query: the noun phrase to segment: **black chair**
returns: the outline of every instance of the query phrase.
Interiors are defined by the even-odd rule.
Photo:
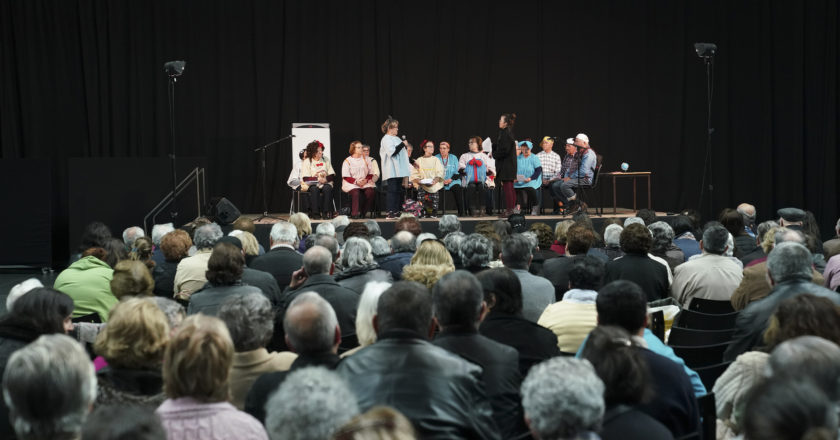
[[[725,362],[714,365],[696,368],[694,369],[698,374],[707,391],[711,392],[715,382],[729,366],[733,362]]]
[[[684,346],[697,346],[712,345],[731,341],[735,329],[719,330],[697,330],[678,327],[672,327],[669,335],[668,342],[669,345]]]
[[[703,367],[715,365],[722,362],[724,352],[729,345],[729,342],[703,346],[671,346],[677,356],[681,358],[689,368],[695,369],[698,367]]]
[[[704,440],[716,440],[716,403],[715,394],[711,391],[711,387],[707,387],[708,393],[705,395],[697,398],[698,408],[701,416],[702,438]]]
[[[729,314],[735,312],[735,310],[730,301],[726,300],[724,301],[699,298],[692,298],[688,309],[693,311],[710,314]]]
[[[683,309],[676,318],[675,326],[691,329],[706,330],[725,330],[734,328],[738,312],[726,314],[712,314],[697,312],[691,310]]]
[[[661,309],[655,312],[650,314],[650,324],[649,326],[653,334],[658,337],[661,341],[665,342],[665,324],[664,313]]]
[[[580,204],[582,212],[586,212],[589,206],[595,197],[593,196],[598,184],[602,166],[602,160],[603,158],[599,153],[596,157],[596,166],[593,173],[592,183],[588,185],[580,185],[577,189],[577,199]],[[603,215],[603,207],[599,206],[595,209],[596,215]]]
[[[74,318],[70,319],[74,323],[102,323],[101,316],[96,312]]]

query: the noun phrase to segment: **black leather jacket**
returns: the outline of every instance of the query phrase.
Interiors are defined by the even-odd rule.
[[[412,421],[423,439],[500,439],[488,398],[480,381],[481,368],[442,348],[433,345],[416,333],[409,330],[397,329],[380,334],[377,342],[346,358],[338,365],[337,372],[346,379],[357,398],[361,410],[365,411],[376,405],[387,405],[396,408]]]

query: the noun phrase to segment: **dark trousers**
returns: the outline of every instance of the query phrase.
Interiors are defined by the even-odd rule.
[[[331,184],[324,184],[322,188],[319,188],[315,183],[309,187],[308,192],[310,196],[310,213],[333,212],[332,197],[332,192],[333,188]]]
[[[523,188],[516,188],[517,201],[520,205],[521,209],[526,209],[528,204],[529,200],[533,202],[537,202],[537,194],[535,189],[531,187],[525,187]]]
[[[507,210],[513,210],[516,201],[516,197],[513,184],[513,181],[501,181],[502,190],[505,200],[505,206]]]
[[[403,177],[394,177],[386,180],[387,187],[386,200],[386,206],[388,213],[396,213],[400,211],[401,199],[403,189],[402,187]]]
[[[370,187],[368,188],[357,188],[350,191],[349,193],[351,200],[351,215],[356,216],[360,215],[360,198],[364,198],[362,213],[366,214],[371,211],[375,195],[375,188]]]
[[[482,204],[485,200],[485,187],[483,182],[469,182],[467,186],[467,193],[466,198],[468,202],[468,206],[470,211],[474,214],[481,208]]]
[[[464,215],[464,195],[462,187],[459,185],[454,185],[449,189],[443,191],[451,192],[454,197],[457,209],[458,215]],[[441,196],[445,198],[445,193]]]

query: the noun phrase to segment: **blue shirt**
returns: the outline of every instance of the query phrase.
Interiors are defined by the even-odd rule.
[[[449,184],[444,186],[444,189],[447,190],[451,189],[451,187],[456,185],[461,186],[461,181],[460,176],[456,176],[454,179],[452,176],[457,174],[459,166],[457,157],[451,154],[448,155],[445,162],[440,153],[434,156],[443,164],[444,168],[444,180],[452,178],[452,182]]]
[[[402,177],[406,177],[410,175],[408,155],[404,147],[395,155],[394,153],[396,146],[403,142],[400,138],[385,134],[381,140],[380,145],[380,155],[382,159],[382,178],[386,180],[391,178]]]
[[[541,162],[538,156],[534,154],[529,154],[527,158],[523,154],[517,155],[517,175],[523,175],[531,178],[531,181],[525,182],[521,182],[517,179],[514,183],[514,188],[524,188],[529,187],[537,189],[541,186],[540,176],[542,172],[542,167]]]

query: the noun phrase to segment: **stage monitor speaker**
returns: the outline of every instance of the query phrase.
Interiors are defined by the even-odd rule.
[[[222,226],[231,224],[232,223],[241,216],[240,210],[231,202],[226,198],[222,197],[213,197],[209,203],[209,209],[207,209],[208,214],[214,219],[216,223]]]

